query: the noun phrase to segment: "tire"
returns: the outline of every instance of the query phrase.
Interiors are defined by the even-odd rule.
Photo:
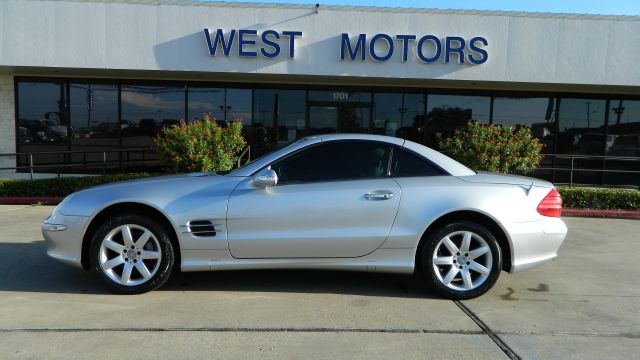
[[[456,222],[441,227],[427,236],[421,250],[420,256],[421,272],[426,283],[441,297],[454,300],[464,300],[477,297],[487,292],[496,283],[502,268],[502,261],[501,250],[495,236],[483,226],[472,222]]]
[[[141,294],[159,288],[168,280],[171,275],[175,259],[173,246],[167,229],[158,221],[152,218],[133,214],[122,214],[108,219],[97,229],[92,238],[90,249],[91,264],[109,289],[124,294]]]

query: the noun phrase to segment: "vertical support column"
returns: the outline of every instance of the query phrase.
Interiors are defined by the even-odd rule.
[[[16,153],[18,137],[18,127],[16,127],[16,116],[15,89],[13,76],[9,75],[0,75],[0,153]],[[15,156],[4,156],[0,158],[0,167],[13,167],[17,166]],[[0,172],[15,172],[15,170],[0,170]]]

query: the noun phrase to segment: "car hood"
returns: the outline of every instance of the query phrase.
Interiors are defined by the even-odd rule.
[[[524,186],[534,186],[550,188],[554,185],[546,181],[534,178],[522,176],[501,174],[499,173],[479,172],[475,174],[467,176],[463,176],[457,177],[462,180],[473,183],[502,184]]]
[[[76,192],[65,198],[58,208],[61,213],[66,215],[89,216],[99,210],[111,204],[123,202],[133,202],[146,204],[158,209],[170,207],[178,201],[183,202],[196,202],[208,197],[212,201],[226,198],[237,184],[245,178],[225,175],[218,175],[214,173],[192,173],[194,174],[176,175],[139,179],[101,185]]]

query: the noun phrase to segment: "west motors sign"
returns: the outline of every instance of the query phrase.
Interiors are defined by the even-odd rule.
[[[408,62],[413,52],[417,61],[425,64],[455,62],[459,64],[481,65],[488,60],[488,41],[483,37],[478,36],[468,39],[457,36],[438,37],[434,35],[410,35],[404,34],[392,35],[381,33],[372,35],[360,34],[353,36],[347,33],[342,33],[335,47],[339,47],[340,60],[350,62],[371,60],[377,62],[385,62],[395,59],[401,62]],[[221,28],[214,31],[204,28],[204,35],[210,55],[216,57],[222,55],[228,57],[234,55],[251,58],[259,57],[268,58],[287,57],[291,59],[295,58],[295,45],[303,36],[302,31],[285,31],[265,30],[261,32],[249,29],[231,30],[226,33]],[[400,53],[394,58],[395,53]]]

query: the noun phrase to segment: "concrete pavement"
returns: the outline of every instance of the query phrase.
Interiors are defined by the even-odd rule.
[[[0,353],[2,358],[111,358],[118,356],[141,358],[440,358],[491,359],[518,356],[524,358],[633,358],[640,347],[640,289],[637,285],[640,271],[634,260],[640,253],[640,221],[626,220],[566,218],[570,233],[558,260],[535,269],[513,275],[504,273],[492,291],[480,298],[459,303],[434,298],[417,278],[382,274],[297,271],[264,271],[193,273],[177,275],[159,291],[136,296],[113,295],[104,289],[95,274],[59,264],[46,257],[38,223],[51,212],[52,207],[0,206]]]

